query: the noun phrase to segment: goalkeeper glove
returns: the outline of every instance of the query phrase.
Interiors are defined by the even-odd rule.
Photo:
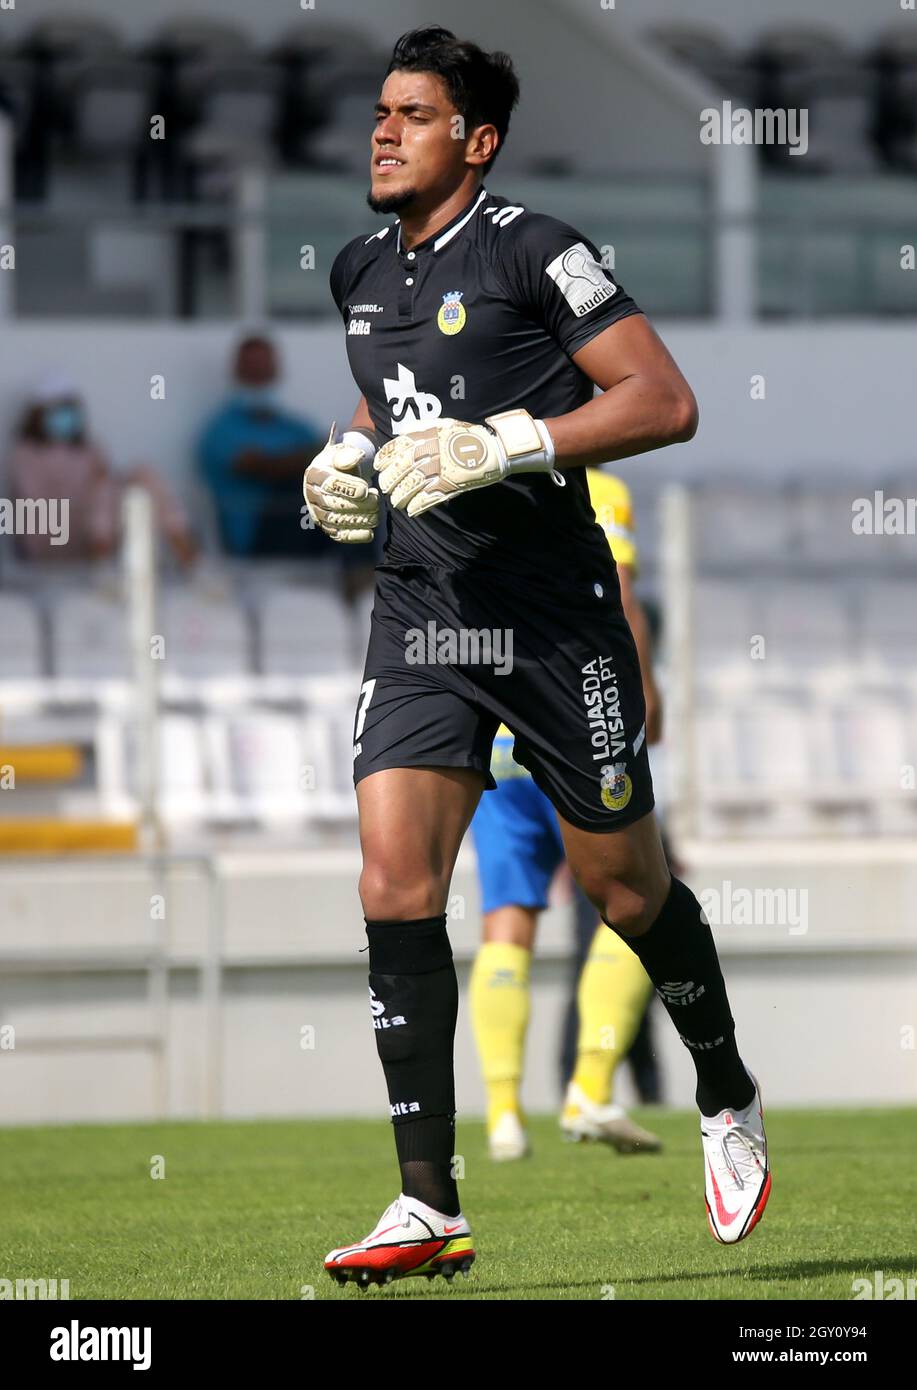
[[[334,540],[344,543],[365,543],[372,540],[373,531],[379,519],[379,492],[372,485],[376,442],[369,431],[346,431],[339,443],[332,442],[336,428],[333,424],[326,445],[306,468],[303,483],[303,494],[311,519]]]
[[[554,469],[554,448],[546,426],[522,408],[487,417],[482,426],[446,418],[428,429],[395,437],[380,449],[373,460],[382,492],[389,496],[393,508],[405,510],[411,518],[464,492],[492,484],[515,472],[550,472],[561,487],[566,480]]]

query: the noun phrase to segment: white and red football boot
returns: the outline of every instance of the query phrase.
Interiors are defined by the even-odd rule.
[[[754,1077],[755,1097],[742,1111],[724,1110],[714,1117],[701,1116],[701,1131],[705,1162],[706,1209],[711,1233],[721,1243],[736,1243],[749,1235],[761,1218],[771,1191],[771,1174],[769,1169],[760,1090]]]
[[[384,1213],[372,1232],[360,1242],[333,1250],[325,1257],[324,1268],[339,1283],[355,1282],[364,1290],[370,1283],[387,1284],[396,1279],[414,1276],[424,1276],[430,1279],[441,1273],[450,1283],[457,1270],[467,1276],[475,1257],[470,1228],[463,1215],[451,1217],[435,1211],[424,1203],[400,1194]]]

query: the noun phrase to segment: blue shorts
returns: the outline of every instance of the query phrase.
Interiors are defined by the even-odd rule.
[[[550,883],[565,854],[556,813],[551,803],[530,777],[518,767],[515,775],[500,777],[501,765],[511,764],[512,740],[498,739],[494,745],[494,769],[497,773],[496,789],[483,793],[471,825],[477,859],[483,911],[487,913],[509,904],[539,910],[546,906]]]

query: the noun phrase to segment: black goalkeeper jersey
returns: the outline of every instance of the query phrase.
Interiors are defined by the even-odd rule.
[[[452,222],[409,251],[402,244],[398,221],[347,244],[335,259],[330,278],[332,294],[345,322],[350,368],[376,427],[386,438],[424,428],[442,417],[480,423],[489,415],[521,407],[540,419],[568,413],[593,398],[593,382],[572,362],[572,355],[608,326],[641,310],[601,265],[596,247],[567,224],[490,194],[482,187]],[[415,519],[389,507],[385,566],[419,565],[454,570],[484,567],[522,576],[532,572],[562,574],[609,564],[607,539],[594,520],[584,469],[571,469],[562,488],[547,474],[522,474],[453,499]]]

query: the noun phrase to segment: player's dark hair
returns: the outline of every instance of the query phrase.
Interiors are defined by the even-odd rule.
[[[385,76],[396,70],[433,73],[441,79],[453,104],[464,119],[466,130],[470,131],[483,124],[494,124],[499,136],[497,151],[484,168],[490,169],[508,133],[511,114],[519,99],[520,86],[510,56],[502,51],[486,52],[473,42],[456,38],[455,34],[440,26],[432,25],[408,31],[397,40]]]

